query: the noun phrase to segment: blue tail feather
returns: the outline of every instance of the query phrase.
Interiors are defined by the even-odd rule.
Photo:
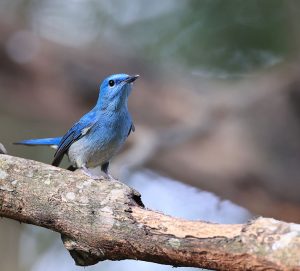
[[[61,141],[62,137],[58,137],[54,138],[49,138],[35,139],[31,139],[25,140],[18,142],[17,142],[13,144],[24,145],[30,145],[34,146],[35,145],[59,145],[60,141]]]

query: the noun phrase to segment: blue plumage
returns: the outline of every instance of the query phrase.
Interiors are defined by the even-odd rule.
[[[16,143],[14,144],[25,145],[30,145],[34,146],[39,145],[50,145],[57,146],[61,140],[63,138],[61,137],[57,137],[55,138],[50,138],[34,139],[24,140]]]
[[[125,74],[116,74],[108,77],[101,83],[99,97],[96,106],[89,112],[82,117],[79,121],[75,123],[63,137],[24,140],[16,144],[29,145],[56,145],[57,149],[52,164],[58,167],[65,153],[68,155],[70,161],[74,167],[84,169],[87,174],[90,175],[87,169],[101,166],[102,171],[108,174],[108,167],[110,159],[117,153],[124,143],[131,131],[134,131],[134,126],[127,107],[128,97],[132,88],[132,84],[138,77],[138,75],[132,76]]]

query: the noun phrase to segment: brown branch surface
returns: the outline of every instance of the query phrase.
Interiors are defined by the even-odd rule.
[[[267,218],[258,218],[246,224],[237,224],[233,225],[215,224],[198,221],[189,221],[172,217],[144,208],[138,192],[118,181],[98,180],[93,180],[78,172],[74,173],[48,165],[33,161],[6,155],[0,155],[0,216],[47,228],[61,233],[64,244],[77,264],[82,266],[91,265],[104,260],[112,260],[133,259],[177,266],[187,266],[221,270],[300,270],[300,225],[287,223]]]

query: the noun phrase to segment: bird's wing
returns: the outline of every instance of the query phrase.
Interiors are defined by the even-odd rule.
[[[96,122],[95,118],[95,114],[91,113],[86,115],[76,123],[73,126],[63,137],[60,142],[54,155],[54,159],[51,165],[58,166],[63,158],[64,155],[68,150],[71,145],[72,144],[87,134]]]

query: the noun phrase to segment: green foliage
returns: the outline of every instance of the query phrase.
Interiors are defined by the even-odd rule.
[[[168,14],[164,14],[157,18],[138,23],[135,27],[135,34],[147,33],[148,34],[135,40],[135,44],[143,50],[144,54],[150,58],[163,58],[163,60],[174,59],[185,65],[194,69],[201,69],[224,70],[228,72],[243,72],[271,65],[288,55],[289,43],[289,23],[288,1],[276,0],[266,0],[262,1],[256,0],[249,1],[237,0],[226,1],[220,0],[190,0],[186,6],[174,10]]]

